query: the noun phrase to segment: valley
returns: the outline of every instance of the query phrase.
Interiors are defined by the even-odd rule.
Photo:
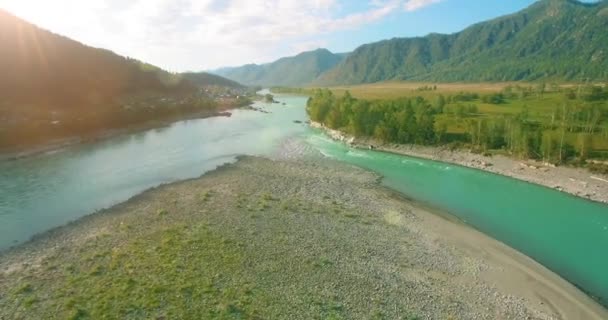
[[[479,2],[472,0],[277,1],[171,2],[33,2],[29,0],[0,0],[0,279],[0,319],[469,319],[608,320],[608,119],[608,0],[530,0]]]

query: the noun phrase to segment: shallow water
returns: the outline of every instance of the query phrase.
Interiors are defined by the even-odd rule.
[[[307,130],[306,125],[296,124],[292,120],[306,120],[306,114],[302,106],[307,99],[302,97],[284,97],[291,107],[263,104],[259,104],[260,108],[272,110],[270,114],[247,110],[235,110],[231,118],[219,117],[179,122],[168,127],[130,135],[121,136],[98,143],[76,146],[64,150],[11,161],[0,162],[0,249],[22,242],[37,233],[62,224],[92,212],[126,200],[142,191],[160,184],[196,177],[225,163],[234,162],[239,154],[271,156],[278,151],[285,138],[295,136]]]
[[[577,285],[606,302],[608,298],[608,206],[591,202],[546,188],[485,172],[437,162],[365,150],[354,150],[328,139],[322,133],[292,121],[306,119],[304,107],[307,98],[278,94],[276,98],[287,105],[257,103],[258,107],[268,110],[269,114],[247,110],[236,110],[231,118],[212,118],[180,122],[168,127],[120,137],[93,144],[76,146],[60,151],[13,161],[0,162],[0,249],[22,242],[35,234],[128,199],[146,189],[160,184],[198,176],[226,162],[232,162],[241,154],[286,158],[296,158],[314,152],[378,172],[385,177],[384,184],[412,198],[452,213],[467,223],[530,256]]]

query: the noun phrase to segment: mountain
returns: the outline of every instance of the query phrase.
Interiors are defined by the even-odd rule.
[[[193,85],[175,78],[170,74],[150,65],[117,55],[107,50],[92,48],[62,36],[51,33],[19,19],[4,11],[0,11],[0,40],[3,44],[0,50],[2,58],[0,62],[0,95],[5,101],[34,103],[65,108],[64,103],[76,109],[86,105],[112,101],[115,97],[147,91],[160,91],[168,93],[186,92],[194,90]]]
[[[326,49],[317,49],[317,50],[301,53],[293,57],[282,58],[274,62],[262,65],[250,64],[239,67],[217,69],[214,73],[232,80],[248,85],[275,86],[299,86],[311,83],[314,80],[321,74],[335,66],[343,60],[346,54],[335,54]]]
[[[218,86],[230,88],[244,89],[246,87],[239,83],[217,75],[205,72],[188,72],[180,74],[183,78],[198,86]]]
[[[12,148],[36,144],[43,144],[52,140],[90,134],[107,129],[114,129],[151,120],[160,120],[213,107],[209,101],[201,102],[198,96],[201,82],[235,86],[235,82],[213,75],[200,74],[196,76],[173,74],[134,59],[122,57],[108,50],[93,48],[59,35],[47,31],[14,16],[0,9],[0,119],[0,149]]]
[[[579,81],[583,79],[608,80],[608,0],[595,3],[583,3],[572,0],[540,0],[520,12],[473,25],[463,31],[449,35],[441,34],[431,34],[424,37],[391,39],[361,46],[352,53],[340,64],[320,77],[315,83],[320,85],[368,83],[390,80],[432,81],[483,81],[532,80]]]

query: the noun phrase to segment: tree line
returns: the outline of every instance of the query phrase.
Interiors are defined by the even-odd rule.
[[[341,96],[336,96],[328,89],[316,89],[307,102],[307,111],[312,121],[319,122],[330,128],[340,130],[357,137],[371,137],[386,143],[416,144],[423,145],[449,145],[456,148],[465,145],[478,152],[487,152],[491,150],[503,150],[507,153],[518,157],[537,159],[558,164],[574,160],[582,160],[592,157],[605,157],[605,154],[594,154],[592,144],[594,136],[608,137],[608,130],[603,124],[604,119],[608,119],[608,90],[600,86],[578,91],[574,100],[567,97],[571,92],[567,91],[559,105],[554,106],[550,114],[545,114],[540,118],[532,116],[529,106],[514,114],[500,114],[496,115],[479,113],[476,104],[462,105],[462,101],[476,101],[486,103],[492,103],[522,95],[519,91],[528,92],[528,89],[521,89],[508,88],[502,92],[483,96],[473,93],[461,93],[445,96],[440,94],[428,99],[421,97],[402,98],[393,100],[368,100],[356,99],[348,92]]]

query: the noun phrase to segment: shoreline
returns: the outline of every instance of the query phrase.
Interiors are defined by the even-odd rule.
[[[72,146],[97,142],[124,135],[133,134],[159,128],[167,127],[175,123],[183,121],[219,117],[231,117],[231,111],[238,108],[227,108],[210,112],[204,111],[183,116],[160,120],[152,120],[137,124],[130,125],[124,128],[106,129],[98,132],[80,136],[75,136],[52,140],[42,144],[20,148],[11,148],[0,151],[0,161],[12,160],[16,160],[50,152],[61,150]]]
[[[483,256],[486,261],[505,267],[493,270],[481,277],[492,282],[498,287],[512,294],[532,300],[539,299],[541,305],[545,305],[553,311],[559,310],[560,316],[564,319],[575,319],[578,312],[574,308],[588,311],[592,314],[596,312],[595,317],[608,317],[608,309],[581,288],[563,278],[537,261],[521,252],[469,225],[448,212],[433,207],[424,203],[419,203],[404,196],[400,193],[389,188],[382,187],[389,193],[418,209],[415,213],[421,218],[425,227],[449,238],[451,244],[470,254]],[[522,273],[514,277],[501,274],[508,268],[512,268]],[[537,287],[531,288],[521,284],[527,283],[533,278]]]
[[[307,272],[306,262],[320,254],[324,254],[323,270],[313,267],[311,276],[321,277],[315,289],[351,293],[341,298],[342,311],[365,312],[369,295],[387,298],[387,313],[400,310],[403,303],[415,314],[428,318],[442,318],[452,315],[462,318],[493,319],[499,314],[505,319],[519,319],[530,317],[537,319],[606,319],[608,311],[573,285],[530,258],[467,225],[423,205],[405,199],[398,193],[380,185],[377,174],[330,160],[312,163],[299,160],[272,160],[254,157],[240,157],[236,163],[224,165],[197,178],[166,184],[149,189],[124,202],[38,235],[27,242],[0,253],[0,290],[6,292],[23,277],[28,277],[32,292],[63,284],[61,278],[49,283],[58,273],[53,265],[77,262],[83,256],[86,265],[92,256],[105,256],[97,251],[110,246],[112,253],[128,247],[126,243],[145,241],[147,233],[169,228],[173,225],[202,225],[227,237],[222,243],[239,242],[238,248],[250,246],[258,249],[247,259],[249,268],[265,270],[269,259],[279,259],[276,253],[301,254],[312,250],[310,258],[296,256],[279,261],[274,278],[290,272]],[[9,314],[17,308],[7,300],[11,295],[0,296],[0,309]],[[288,292],[308,277],[304,275],[286,283]],[[297,295],[293,298],[306,309],[310,307],[307,301],[299,301]],[[294,258],[305,267],[291,268]],[[259,289],[267,294],[274,291],[272,286]],[[238,278],[245,269],[237,269],[233,275]],[[201,193],[206,195],[203,206],[198,198]],[[361,278],[359,273],[369,271],[371,275]],[[55,299],[52,295],[37,303]],[[113,278],[119,269],[106,275]],[[38,286],[38,275],[45,286]],[[362,283],[368,276],[372,283]],[[380,291],[368,290],[375,285]]]
[[[370,146],[374,146],[374,150],[384,152],[447,163],[484,171],[520,180],[549,188],[591,201],[608,204],[608,176],[592,173],[582,168],[547,165],[535,160],[518,160],[502,155],[494,155],[490,157],[472,153],[464,150],[452,150],[442,147],[394,144],[381,143],[371,138],[358,138],[352,137],[340,131],[330,129],[319,123],[311,122],[309,126],[322,130],[334,140],[345,142],[354,148],[368,150]]]

